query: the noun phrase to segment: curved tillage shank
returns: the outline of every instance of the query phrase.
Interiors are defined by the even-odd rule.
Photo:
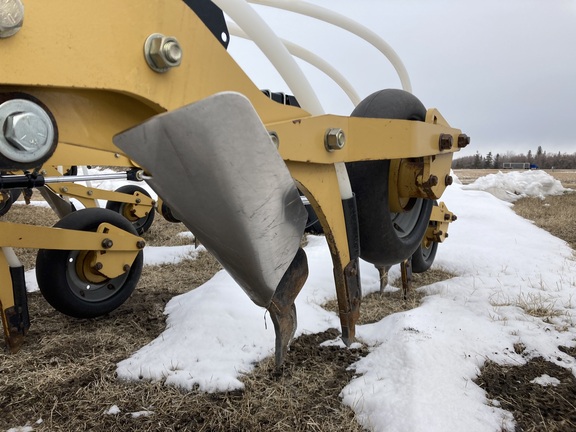
[[[307,270],[305,255],[297,254],[307,218],[307,213],[289,171],[249,100],[238,93],[227,92],[218,94],[171,112],[159,115],[115,137],[113,142],[151,174],[150,185],[197,238],[217,259],[256,304],[268,308],[279,325],[275,323],[277,338],[277,360],[282,360],[283,349],[278,359],[278,339],[289,340],[295,328],[294,300],[306,278]],[[295,273],[298,277],[283,277]]]

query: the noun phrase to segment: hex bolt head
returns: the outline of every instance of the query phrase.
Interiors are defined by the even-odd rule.
[[[103,264],[101,262],[97,262],[94,266],[93,268],[96,270],[101,270],[103,268]]]
[[[457,144],[458,148],[464,148],[468,145],[470,144],[470,137],[465,134],[460,134],[458,137]]]
[[[457,216],[456,215],[452,215],[451,220],[453,222],[457,220]]]
[[[124,272],[126,272],[130,271],[130,267],[131,268],[129,264],[125,264],[123,267]]]
[[[341,150],[345,146],[346,140],[345,134],[343,130],[339,128],[330,128],[326,130],[324,142],[326,150],[330,152],[337,150]]]
[[[5,120],[4,127],[4,137],[8,143],[18,150],[28,152],[34,152],[47,144],[48,126],[38,115],[30,112],[21,112],[8,115]]]
[[[167,71],[171,68],[178,66],[181,64],[183,52],[179,42],[174,37],[167,37],[161,34],[156,33],[149,36],[145,43],[144,51],[146,60],[150,68],[157,72],[162,73]]]
[[[453,183],[453,177],[449,175],[448,174],[445,178],[445,185],[448,186],[452,185]]]
[[[141,240],[138,240],[136,244],[137,248],[142,249],[145,247],[145,241]]]
[[[6,38],[12,36],[18,32],[23,25],[24,9],[22,2],[19,0],[2,0],[0,10],[0,38]]]
[[[279,148],[279,138],[277,133],[273,131],[270,131],[269,134],[270,137],[272,142],[276,148]]]
[[[428,186],[433,187],[433,186],[437,186],[439,181],[437,176],[433,175],[431,175],[428,180],[427,182]]]
[[[439,149],[442,151],[451,149],[453,145],[453,139],[452,135],[448,134],[440,134],[439,141]]]
[[[102,246],[104,249],[108,249],[112,247],[113,245],[113,241],[110,239],[109,238],[105,238],[102,242]]]

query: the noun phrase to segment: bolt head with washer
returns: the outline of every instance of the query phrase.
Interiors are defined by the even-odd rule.
[[[146,61],[150,68],[156,72],[161,73],[167,72],[171,68],[179,66],[182,60],[182,50],[180,45],[176,38],[172,37],[168,37],[158,33],[156,33],[149,36],[145,41],[144,52]]]

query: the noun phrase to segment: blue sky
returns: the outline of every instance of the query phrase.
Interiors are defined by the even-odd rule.
[[[576,130],[573,126],[576,111],[576,0],[516,0],[479,2],[470,0],[315,0],[310,2],[339,12],[365,25],[386,40],[401,58],[409,73],[414,93],[428,107],[437,107],[452,126],[459,128],[472,137],[472,145],[459,154],[522,152],[535,151],[539,145],[549,152],[576,152]],[[262,6],[254,6],[280,36],[303,46],[328,60],[354,85],[362,97],[382,88],[400,88],[401,84],[394,70],[376,49],[351,34],[311,18]],[[260,87],[283,91],[290,91],[251,42],[232,38],[229,51]],[[349,115],[352,105],[343,92],[322,73],[305,63],[300,62],[318,94],[326,112]]]

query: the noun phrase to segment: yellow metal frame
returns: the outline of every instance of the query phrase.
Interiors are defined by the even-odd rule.
[[[442,194],[452,155],[459,147],[440,150],[439,143],[441,135],[450,135],[456,144],[461,131],[450,127],[436,110],[429,110],[425,122],[347,117],[331,115],[313,116],[300,108],[278,104],[263,95],[194,13],[180,0],[101,0],[97,2],[71,2],[67,0],[27,0],[24,27],[13,37],[0,40],[0,52],[4,60],[0,64],[0,92],[20,91],[30,94],[42,101],[53,113],[59,129],[59,146],[49,162],[53,165],[85,165],[92,164],[126,166],[134,166],[130,158],[113,145],[112,136],[157,114],[175,109],[222,91],[237,91],[248,97],[268,130],[278,134],[280,152],[294,178],[311,203],[324,229],[333,259],[336,288],[343,330],[353,339],[360,300],[351,295],[345,272],[351,261],[335,163],[387,159],[396,161],[399,186],[409,182],[408,187],[398,192],[399,196],[424,196],[437,198]],[[154,32],[177,38],[183,51],[182,64],[164,73],[155,73],[147,66],[143,50],[145,39]],[[340,128],[346,136],[346,145],[340,151],[326,151],[323,138],[328,128]],[[405,169],[408,159],[420,159],[420,170]],[[47,233],[43,231],[28,246],[37,247]],[[441,182],[431,187],[430,176],[436,176]],[[50,247],[65,242],[64,236],[59,236]],[[17,233],[29,232],[30,227],[17,227]],[[7,226],[0,224],[0,231],[7,232]]]

